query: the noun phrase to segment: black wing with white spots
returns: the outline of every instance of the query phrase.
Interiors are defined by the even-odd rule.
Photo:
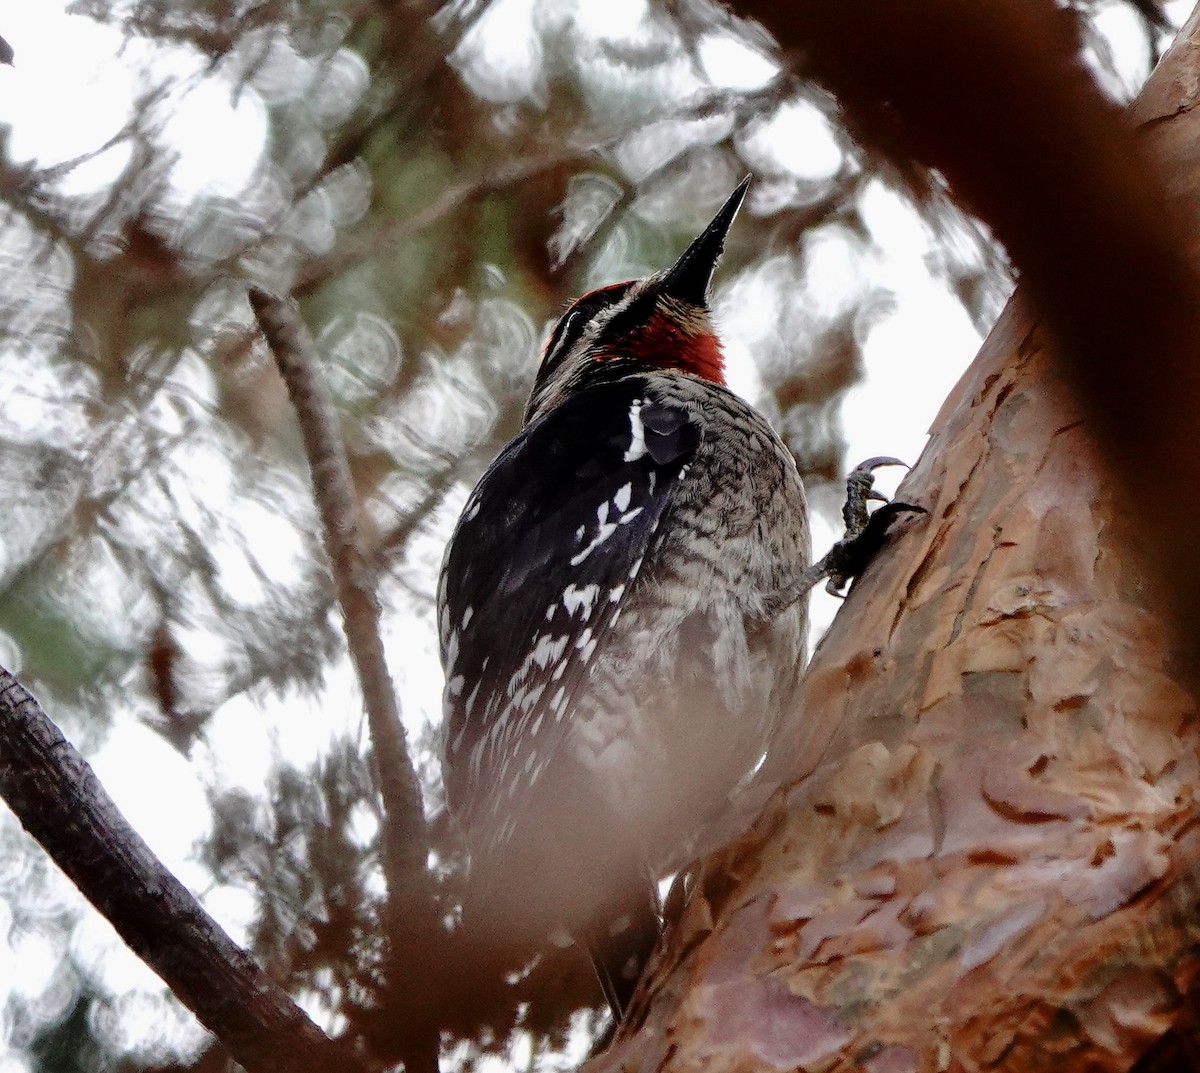
[[[522,431],[492,464],[471,495],[447,551],[439,588],[439,630],[446,677],[446,787],[452,806],[459,815],[476,815],[489,804],[493,815],[515,779],[527,785],[536,779],[557,742],[588,663],[616,617],[701,438],[701,429],[681,406],[652,398],[647,377],[635,375],[582,389]]]

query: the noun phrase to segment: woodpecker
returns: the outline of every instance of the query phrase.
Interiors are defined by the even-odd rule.
[[[503,450],[471,492],[445,554],[438,595],[440,646],[445,673],[443,770],[448,803],[471,853],[471,894],[498,930],[533,943],[560,928],[587,944],[614,1016],[621,1018],[657,932],[655,882],[694,832],[722,812],[731,794],[761,761],[776,717],[794,690],[804,657],[808,615],[800,593],[811,553],[805,493],[792,456],[764,418],[725,386],[722,350],[708,307],[709,284],[728,233],[750,180],[737,188],[705,229],[666,272],[601,288],[575,300],[555,326],[544,348],[521,431]]]

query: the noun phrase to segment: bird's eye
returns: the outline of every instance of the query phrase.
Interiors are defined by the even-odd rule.
[[[543,358],[543,365],[549,365],[556,361],[568,350],[582,330],[583,324],[582,311],[574,309],[561,319],[547,345]]]
[[[558,322],[545,348],[539,374],[543,378],[570,352],[589,324],[602,310],[621,301],[632,284],[627,282],[602,288],[580,298]]]

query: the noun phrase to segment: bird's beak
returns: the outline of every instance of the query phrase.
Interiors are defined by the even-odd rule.
[[[659,293],[702,307],[706,307],[708,290],[712,276],[723,249],[726,235],[743,201],[751,180],[748,175],[737,187],[704,230],[689,246],[663,278]]]

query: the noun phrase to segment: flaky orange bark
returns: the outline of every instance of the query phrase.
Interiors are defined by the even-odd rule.
[[[844,606],[813,661],[796,712],[765,773],[784,784],[750,831],[704,864],[698,886],[654,971],[642,1007],[593,1070],[865,1069],[871,1073],[966,1069],[1126,1070],[1173,1024],[1200,966],[1200,770],[1195,702],[1180,683],[1167,623],[1139,557],[1138,522],[1104,468],[1080,407],[1059,376],[1060,363],[1019,298],[1011,304],[940,414],[927,449],[902,489],[902,497],[930,508],[927,517],[909,520]],[[1192,110],[1200,80],[1195,19],[1138,106],[1146,137],[1191,200],[1192,234],[1200,233],[1200,110]],[[1193,527],[1186,488],[1180,501],[1162,505]]]

